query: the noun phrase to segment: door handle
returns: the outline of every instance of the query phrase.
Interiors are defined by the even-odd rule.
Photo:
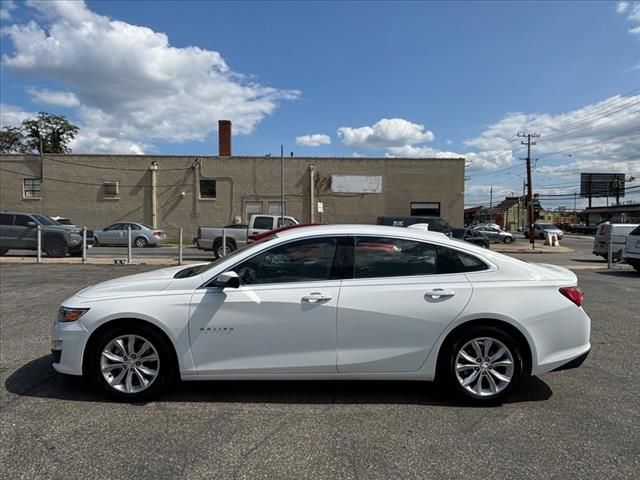
[[[453,290],[449,290],[438,288],[430,290],[428,290],[424,295],[434,299],[438,299],[442,297],[451,297],[455,295],[455,291]]]
[[[325,295],[318,292],[315,292],[308,295],[306,295],[302,297],[302,301],[313,303],[330,300],[333,297],[330,295]]]

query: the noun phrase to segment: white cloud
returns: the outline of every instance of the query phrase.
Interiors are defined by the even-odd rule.
[[[55,91],[51,91],[47,89],[39,89],[30,87],[26,90],[33,100],[52,105],[70,108],[80,106],[80,102],[76,96],[76,95],[71,92]]]
[[[17,7],[14,1],[10,0],[2,0],[0,3],[0,20],[10,20],[12,17],[11,11]]]
[[[160,140],[169,142],[202,141],[215,131],[219,118],[233,121],[235,133],[248,134],[266,117],[274,113],[282,101],[298,98],[299,91],[278,89],[249,81],[243,75],[233,72],[218,52],[194,47],[174,48],[164,33],[101,16],[89,10],[84,2],[70,1],[48,2],[30,1],[26,4],[37,11],[36,19],[24,24],[13,24],[3,28],[3,34],[11,40],[14,50],[2,59],[3,66],[12,72],[28,77],[53,79],[78,100],[77,111],[82,136],[91,128],[107,142],[142,145]],[[79,143],[85,152],[95,151],[91,143]],[[41,90],[40,101],[52,100],[55,96],[43,94]],[[71,97],[66,97],[67,104],[75,103]]]
[[[616,12],[620,14],[625,13],[629,6],[629,2],[627,1],[619,1],[616,6]]]
[[[629,2],[627,1],[622,1],[617,3],[616,8],[616,12],[620,14],[626,15],[627,20],[628,20],[635,25],[629,29],[629,33],[633,35],[640,35],[640,1]]]
[[[22,108],[17,106],[1,103],[0,106],[0,127],[9,126],[19,126],[23,120],[33,117],[37,115],[37,113],[24,111]]]
[[[350,147],[355,148],[382,149],[392,147],[400,147],[406,145],[413,145],[432,141],[435,137],[431,131],[425,131],[424,125],[416,124],[400,118],[393,118],[391,119],[382,119],[373,125],[356,128],[346,127],[342,127],[338,129],[338,136],[344,144]]]
[[[310,147],[315,147],[323,145],[327,145],[331,144],[331,139],[328,135],[322,134],[310,134],[296,137],[296,144],[298,145]]]

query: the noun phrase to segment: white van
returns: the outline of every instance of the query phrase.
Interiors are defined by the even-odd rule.
[[[599,225],[596,232],[593,247],[593,254],[600,256],[606,259],[608,258],[609,238],[610,234],[609,230],[612,229],[611,233],[613,240],[612,252],[614,261],[618,261],[622,259],[622,250],[625,245],[627,235],[640,225],[636,224],[612,224],[608,222]]]
[[[627,263],[640,272],[640,227],[638,227],[628,234],[626,238],[626,244],[623,250],[622,255],[622,259]]]

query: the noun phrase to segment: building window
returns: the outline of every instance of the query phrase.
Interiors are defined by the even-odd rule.
[[[440,217],[440,202],[411,202],[410,207],[410,216],[431,216]]]
[[[268,213],[271,215],[282,215],[282,210],[281,206],[282,206],[280,201],[270,201],[268,205]],[[286,201],[285,203],[285,213],[286,211]]]
[[[204,180],[200,179],[200,199],[216,199],[216,180]]]
[[[119,182],[117,181],[105,181],[103,184],[104,197],[107,198],[118,198],[119,192]]]
[[[31,199],[37,199],[41,198],[41,179],[25,178],[23,186],[23,197]]]
[[[262,212],[263,205],[262,201],[247,201],[245,204],[245,215],[248,223],[253,215],[264,213]]]

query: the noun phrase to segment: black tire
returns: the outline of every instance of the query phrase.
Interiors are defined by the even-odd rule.
[[[444,363],[439,372],[439,378],[444,381],[454,394],[465,401],[481,405],[495,404],[508,395],[518,384],[522,376],[524,365],[521,349],[517,341],[509,334],[498,328],[490,326],[476,326],[463,331],[450,343],[447,350],[441,358]],[[512,370],[509,376],[509,367],[501,366],[490,367],[485,366],[456,372],[456,361],[462,348],[475,339],[488,339],[493,341],[486,359],[497,353],[498,342],[502,343],[508,351],[512,359]],[[472,392],[462,385],[462,381],[466,380],[474,374],[479,378],[481,395]],[[490,380],[495,383],[495,374],[510,378],[509,382],[504,385],[498,384],[497,393],[483,392],[483,387],[490,388]],[[472,380],[470,388],[479,383]],[[480,347],[484,348],[486,344],[479,342]]]
[[[214,256],[216,259],[221,258],[222,254],[223,254],[222,241],[221,239],[217,239],[214,241],[213,250]],[[235,242],[231,240],[227,240],[226,247],[226,253],[227,255],[237,249]]]
[[[529,236],[528,232],[526,232],[525,231],[524,236],[527,240],[529,237]]]
[[[149,244],[146,238],[144,237],[137,237],[134,241],[134,246],[140,248],[145,248],[149,246]]]
[[[9,250],[8,248],[0,248],[0,256],[2,256],[6,254]]]
[[[164,336],[152,328],[141,325],[133,325],[129,326],[118,326],[110,330],[106,330],[97,338],[88,354],[86,373],[93,384],[103,393],[116,400],[126,402],[145,402],[157,397],[170,386],[177,377],[177,367],[173,347]],[[135,337],[134,350],[141,347],[142,343],[141,339],[149,343],[155,350],[159,359],[157,363],[152,361],[144,363],[148,370],[157,371],[157,375],[144,390],[129,392],[111,387],[104,375],[111,375],[111,380],[116,380],[117,376],[121,374],[123,369],[114,369],[109,373],[103,374],[101,363],[104,357],[102,353],[117,337]],[[132,370],[131,377],[131,385],[135,388],[142,388],[142,383]],[[140,362],[137,362],[137,368],[135,363],[131,365],[130,369],[140,368]],[[139,350],[139,352],[153,355],[153,351],[149,350],[143,352]],[[134,362],[135,354],[130,359],[123,355],[125,359]],[[124,382],[130,373],[126,371],[123,378]]]
[[[93,243],[93,247],[96,247],[101,246],[99,242],[97,237],[94,236]]]
[[[56,258],[65,257],[68,252],[68,246],[66,242],[62,237],[57,236],[53,236],[45,239],[43,249],[47,256]]]
[[[74,250],[69,252],[69,256],[74,257],[81,257],[82,255],[82,250]]]
[[[509,244],[512,243],[513,239],[512,237],[505,237],[503,241],[504,241],[505,244]]]
[[[632,265],[633,268],[638,272],[640,272],[640,264],[636,264]]]

